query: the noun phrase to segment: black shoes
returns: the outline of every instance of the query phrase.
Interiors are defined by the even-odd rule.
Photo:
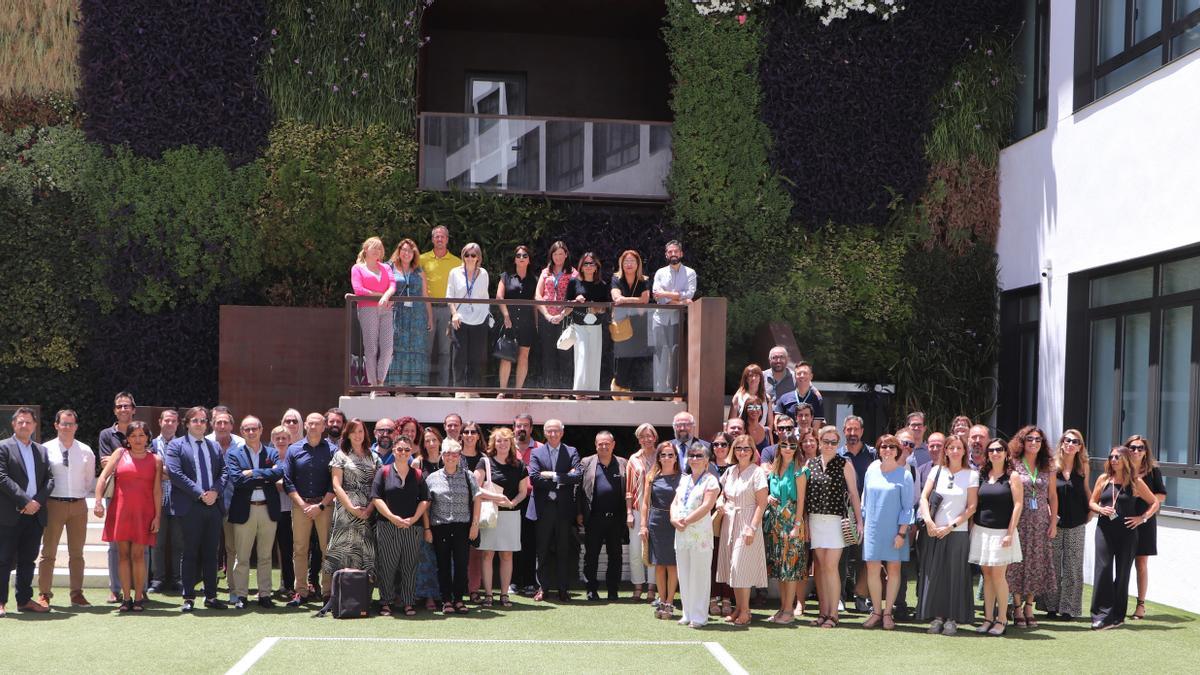
[[[569,593],[566,591],[560,591],[558,594],[558,600],[564,602],[570,601]]]
[[[223,601],[217,598],[206,598],[203,604],[205,608],[216,610],[224,610],[228,608],[228,605]]]
[[[586,596],[588,601],[599,601],[600,599],[599,593],[593,590],[588,590]]]
[[[194,600],[186,597],[183,601],[180,611],[186,613],[191,613],[194,609]]]
[[[274,607],[274,604],[269,596],[260,596],[258,599],[259,606],[266,609],[270,609]]]
[[[248,600],[244,597],[237,597],[234,603],[234,608],[240,610],[245,609]]]
[[[619,600],[619,593],[616,591],[609,591],[606,598],[610,601],[614,601]]]

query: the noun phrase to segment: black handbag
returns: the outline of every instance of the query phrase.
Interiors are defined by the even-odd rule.
[[[517,339],[511,335],[509,329],[503,329],[495,341],[493,351],[493,357],[502,360],[510,362],[516,362],[518,358],[519,346]]]
[[[944,500],[944,496],[936,491],[936,487],[938,476],[940,476],[941,466],[939,466],[934,477],[934,488],[930,493],[928,500],[930,518],[936,522],[936,515]]]

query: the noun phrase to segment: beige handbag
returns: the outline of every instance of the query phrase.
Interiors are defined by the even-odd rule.
[[[615,320],[609,324],[609,330],[611,338],[613,342],[623,342],[629,340],[633,334],[633,328],[631,319],[626,317],[619,320]]]

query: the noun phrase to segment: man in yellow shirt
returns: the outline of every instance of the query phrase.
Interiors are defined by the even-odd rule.
[[[420,255],[420,266],[424,272],[429,296],[434,297],[445,298],[450,270],[462,265],[462,260],[448,251],[449,233],[448,228],[440,225],[433,228],[431,235],[433,249]],[[428,344],[430,359],[430,386],[448,387],[450,376],[450,327],[451,311],[446,303],[432,303],[434,324],[432,338]]]

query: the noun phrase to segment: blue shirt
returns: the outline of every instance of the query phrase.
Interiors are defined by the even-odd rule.
[[[857,488],[860,496],[862,495],[864,487],[865,476],[868,468],[877,458],[877,454],[874,448],[864,443],[857,455],[852,455],[843,444],[838,448],[837,453],[847,459],[853,467],[856,477]]]
[[[378,443],[376,443],[371,446],[370,450],[374,458],[379,462],[380,466],[392,464],[395,462],[395,456],[394,445],[391,452],[386,455],[381,455],[378,450]]]
[[[923,443],[915,448],[908,458],[906,462],[909,466],[919,468],[931,462],[931,456],[927,444]]]
[[[194,465],[197,469],[197,476],[196,483],[199,488],[210,490],[215,486],[213,467],[213,460],[207,454],[202,464],[200,458],[200,448],[205,446],[207,442],[205,439],[198,439],[189,434],[183,438],[187,446],[192,457]],[[201,471],[207,471],[207,483],[205,483],[205,478],[201,475]]]
[[[28,498],[32,500],[36,498],[37,493],[36,482],[36,466],[34,456],[33,448],[31,444],[27,445],[17,440],[17,444],[22,456],[27,475],[27,485],[25,491]]]
[[[171,441],[164,439],[161,435],[152,440],[150,448],[153,453],[158,455],[165,461],[167,447]],[[164,468],[163,472],[162,489],[163,498],[162,503],[164,507],[169,506],[170,501],[170,488],[171,484],[168,472]]]
[[[303,499],[319,499],[332,492],[332,481],[330,471],[330,465],[333,455],[333,451],[329,443],[323,440],[316,447],[310,446],[305,438],[289,446],[284,466],[284,478],[285,492],[290,493],[295,492]]]

